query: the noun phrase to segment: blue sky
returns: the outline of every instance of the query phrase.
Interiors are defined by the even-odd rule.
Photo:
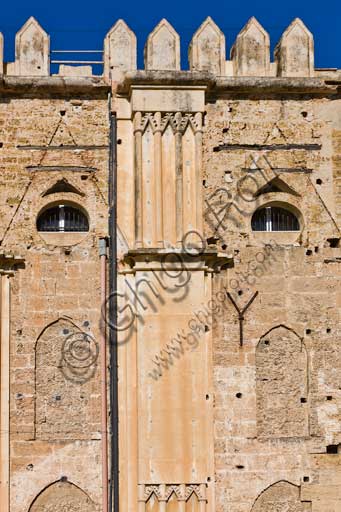
[[[143,61],[143,48],[148,34],[163,16],[173,25],[181,37],[182,67],[187,68],[187,48],[193,34],[204,19],[210,15],[225,33],[227,45],[227,56],[237,34],[251,16],[255,16],[270,34],[272,50],[283,31],[295,17],[301,17],[315,37],[315,67],[341,67],[340,35],[341,1],[329,0],[326,4],[312,0],[285,0],[281,2],[266,0],[253,1],[249,0],[237,1],[215,0],[172,0],[168,2],[160,0],[115,0],[90,0],[59,0],[55,2],[44,0],[16,0],[16,2],[3,2],[1,7],[0,30],[5,35],[5,60],[14,60],[14,41],[15,33],[31,15],[35,16],[51,37],[51,49],[81,49],[102,50],[104,35],[118,18],[123,18],[134,31],[138,39],[138,62],[141,69]]]

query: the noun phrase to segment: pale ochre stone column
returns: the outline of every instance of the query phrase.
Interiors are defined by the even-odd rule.
[[[162,136],[161,117],[161,113],[157,112],[154,116],[154,121],[155,125],[154,132],[154,165],[155,187],[155,197],[156,219],[156,235],[157,247],[162,248],[164,244],[163,227],[163,193],[162,189],[163,185],[162,172]]]
[[[0,322],[1,320],[0,329],[0,508],[1,512],[9,512],[9,458],[10,454],[9,439],[9,418],[10,382],[9,378],[10,368],[9,324],[10,314],[10,286],[9,275],[3,274],[0,277]]]
[[[177,243],[180,245],[183,237],[183,166],[182,143],[182,136],[181,123],[182,115],[179,111],[175,115],[175,147],[176,179],[176,235]]]
[[[196,202],[197,200],[196,209],[196,223],[197,229],[199,233],[203,233],[203,212],[202,199],[203,195],[202,190],[202,112],[195,113],[195,155],[196,177]]]
[[[143,133],[142,124],[142,116],[141,112],[136,112],[134,120],[135,126],[134,125],[135,147],[135,248],[142,248],[143,235],[142,228],[142,217],[143,213],[142,208],[142,189],[143,185],[142,174],[142,131]]]

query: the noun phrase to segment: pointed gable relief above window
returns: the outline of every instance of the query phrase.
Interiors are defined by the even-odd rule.
[[[298,193],[291,187],[278,177],[276,177],[267,183],[259,189],[258,190],[254,195],[255,197],[259,197],[261,195],[269,193],[285,193],[290,194],[296,196],[300,196],[300,194]]]
[[[62,180],[59,180],[51,187],[42,194],[42,197],[44,197],[51,194],[60,193],[73,193],[84,197],[84,193],[79,190],[68,182],[68,181],[64,179],[60,179]]]

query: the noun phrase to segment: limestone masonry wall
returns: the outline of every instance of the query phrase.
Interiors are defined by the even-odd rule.
[[[136,37],[122,19],[116,22],[104,39],[103,75],[95,76],[91,67],[61,65],[57,74],[51,75],[50,37],[33,17],[17,32],[15,63],[3,62],[3,38],[0,33],[0,512],[98,512],[102,510],[100,324],[104,309],[101,300],[99,240],[109,236],[109,188],[117,171],[117,324],[109,327],[117,330],[118,382],[109,364],[106,387],[118,391],[119,497],[121,512],[339,512],[341,508],[341,164],[341,70],[315,68],[313,36],[301,20],[295,19],[284,32],[271,59],[269,35],[254,17],[250,19],[232,44],[211,18],[207,18],[194,35],[189,47],[189,70],[181,70],[179,33],[163,19],[147,38],[144,52],[145,70],[137,70]],[[114,411],[108,405],[109,439]]]

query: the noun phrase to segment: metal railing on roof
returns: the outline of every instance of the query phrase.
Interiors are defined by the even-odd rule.
[[[51,64],[79,64],[92,65],[90,64],[99,65],[103,65],[103,54],[103,50],[51,50],[51,56],[54,54],[101,54],[102,56],[102,60],[98,61],[99,60],[64,60],[66,59],[61,60],[57,60],[51,59]]]

